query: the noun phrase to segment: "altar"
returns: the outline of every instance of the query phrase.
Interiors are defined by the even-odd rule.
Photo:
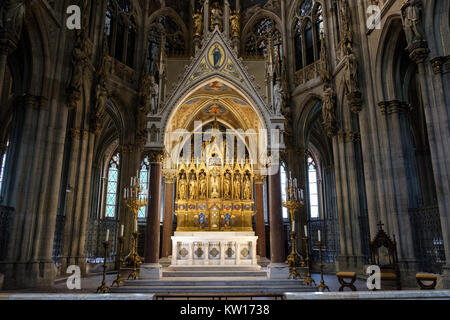
[[[257,266],[256,248],[257,236],[252,232],[176,232],[172,239],[172,266],[187,265],[199,266],[206,265],[235,266],[246,266],[250,265]]]
[[[177,227],[172,240],[172,266],[188,265],[257,266],[256,246],[258,238],[253,231],[253,217],[255,213],[253,194],[254,171],[247,151],[242,153],[240,157],[227,157],[231,152],[227,148],[226,143],[218,143],[227,139],[213,139],[209,142],[205,142],[202,148],[201,156],[196,158],[192,157],[178,162],[176,169],[176,188],[175,215],[177,219]],[[213,127],[220,134],[218,123],[214,120]]]

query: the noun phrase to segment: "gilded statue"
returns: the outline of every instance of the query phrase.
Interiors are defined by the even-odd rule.
[[[203,15],[201,11],[196,11],[193,15],[193,24],[194,36],[200,37],[202,34],[202,23]]]
[[[200,199],[204,200],[205,199],[206,199],[207,184],[206,177],[204,172],[201,172],[199,176],[199,187]]]
[[[179,181],[178,194],[178,198],[181,200],[186,200],[186,196],[187,186],[186,176],[184,174]]]
[[[189,182],[189,199],[191,200],[195,200],[197,191],[197,181],[195,180],[195,176],[192,176]]]
[[[221,32],[223,25],[223,13],[222,9],[221,9],[218,1],[216,1],[213,5],[211,11],[211,30],[214,30],[216,24]]]
[[[223,187],[224,185],[224,198],[226,199],[230,199],[231,195],[231,184],[232,184],[231,180],[231,176],[229,172],[226,172],[224,178]]]
[[[241,198],[241,187],[240,176],[238,175],[236,175],[234,181],[233,189],[234,199],[236,200],[240,200]]]
[[[240,10],[236,11],[230,16],[231,34],[232,37],[239,37],[240,35]]]
[[[219,198],[220,192],[219,178],[216,172],[211,177],[211,198],[215,198],[213,199]]]
[[[243,190],[244,188],[244,195],[243,193],[244,200],[251,200],[251,180],[249,176],[250,175],[245,175],[244,180],[244,185]]]

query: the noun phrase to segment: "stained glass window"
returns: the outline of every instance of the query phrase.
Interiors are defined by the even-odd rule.
[[[111,158],[108,169],[107,187],[106,200],[106,207],[105,218],[115,218],[117,213],[118,195],[119,176],[120,156],[118,152]]]
[[[150,165],[148,157],[147,157],[142,161],[140,169],[140,180],[143,190],[140,194],[141,198],[145,196],[148,200],[148,191],[149,189],[148,180],[150,168]],[[138,218],[146,218],[146,207],[141,207],[140,211],[138,213]]]
[[[286,195],[287,177],[288,179],[286,172],[285,164],[282,164],[280,167],[280,177],[281,181],[282,197],[282,201],[285,201],[287,194]],[[289,217],[287,207],[286,209],[283,205],[282,213],[283,215],[283,219],[288,219]]]
[[[308,180],[309,192],[309,200],[310,218],[319,218],[319,205],[318,182],[318,177],[317,166],[313,158],[310,155],[307,159]]]

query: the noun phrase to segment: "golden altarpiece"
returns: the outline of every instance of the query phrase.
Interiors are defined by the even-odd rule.
[[[176,166],[176,189],[175,212],[177,219],[177,228],[172,240],[172,266],[179,265],[252,265],[257,267],[256,254],[256,244],[257,238],[253,232],[252,219],[255,214],[254,195],[254,172],[248,154],[244,152],[241,157],[229,157],[230,153],[226,147],[226,143],[218,143],[214,138],[202,145],[201,155],[196,158],[191,156],[189,160],[181,160]],[[216,120],[212,129],[218,129]]]

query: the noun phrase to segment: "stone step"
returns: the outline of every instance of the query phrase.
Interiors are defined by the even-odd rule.
[[[216,277],[267,277],[267,271],[216,271],[203,270],[199,271],[162,271],[162,278],[177,277],[191,277],[195,278]]]
[[[164,279],[160,280],[147,280],[125,281],[124,287],[132,286],[133,287],[157,287],[161,286],[168,287],[198,287],[200,286],[205,287],[212,286],[210,287],[219,286],[237,286],[268,287],[292,287],[292,286],[296,287],[304,285],[303,281],[299,280],[270,280],[264,279],[252,280],[248,280],[248,277],[243,279],[238,279],[228,280],[224,279],[204,280],[189,280],[185,279],[169,280]]]
[[[188,265],[184,266],[171,266],[169,267],[164,269],[164,271],[204,271],[202,270],[211,271],[261,271],[261,266],[257,265],[249,266],[244,266],[228,265],[230,266],[223,265],[219,266],[215,265],[207,265],[197,266]]]
[[[130,286],[126,286],[118,288],[112,288],[112,293],[159,293],[168,294],[181,293],[185,294],[198,293],[220,293],[224,294],[229,293],[246,293],[259,294],[263,293],[268,294],[292,292],[312,292],[316,291],[316,287],[298,286],[262,287],[257,286],[240,286],[186,286],[176,287],[156,286],[152,287]]]

